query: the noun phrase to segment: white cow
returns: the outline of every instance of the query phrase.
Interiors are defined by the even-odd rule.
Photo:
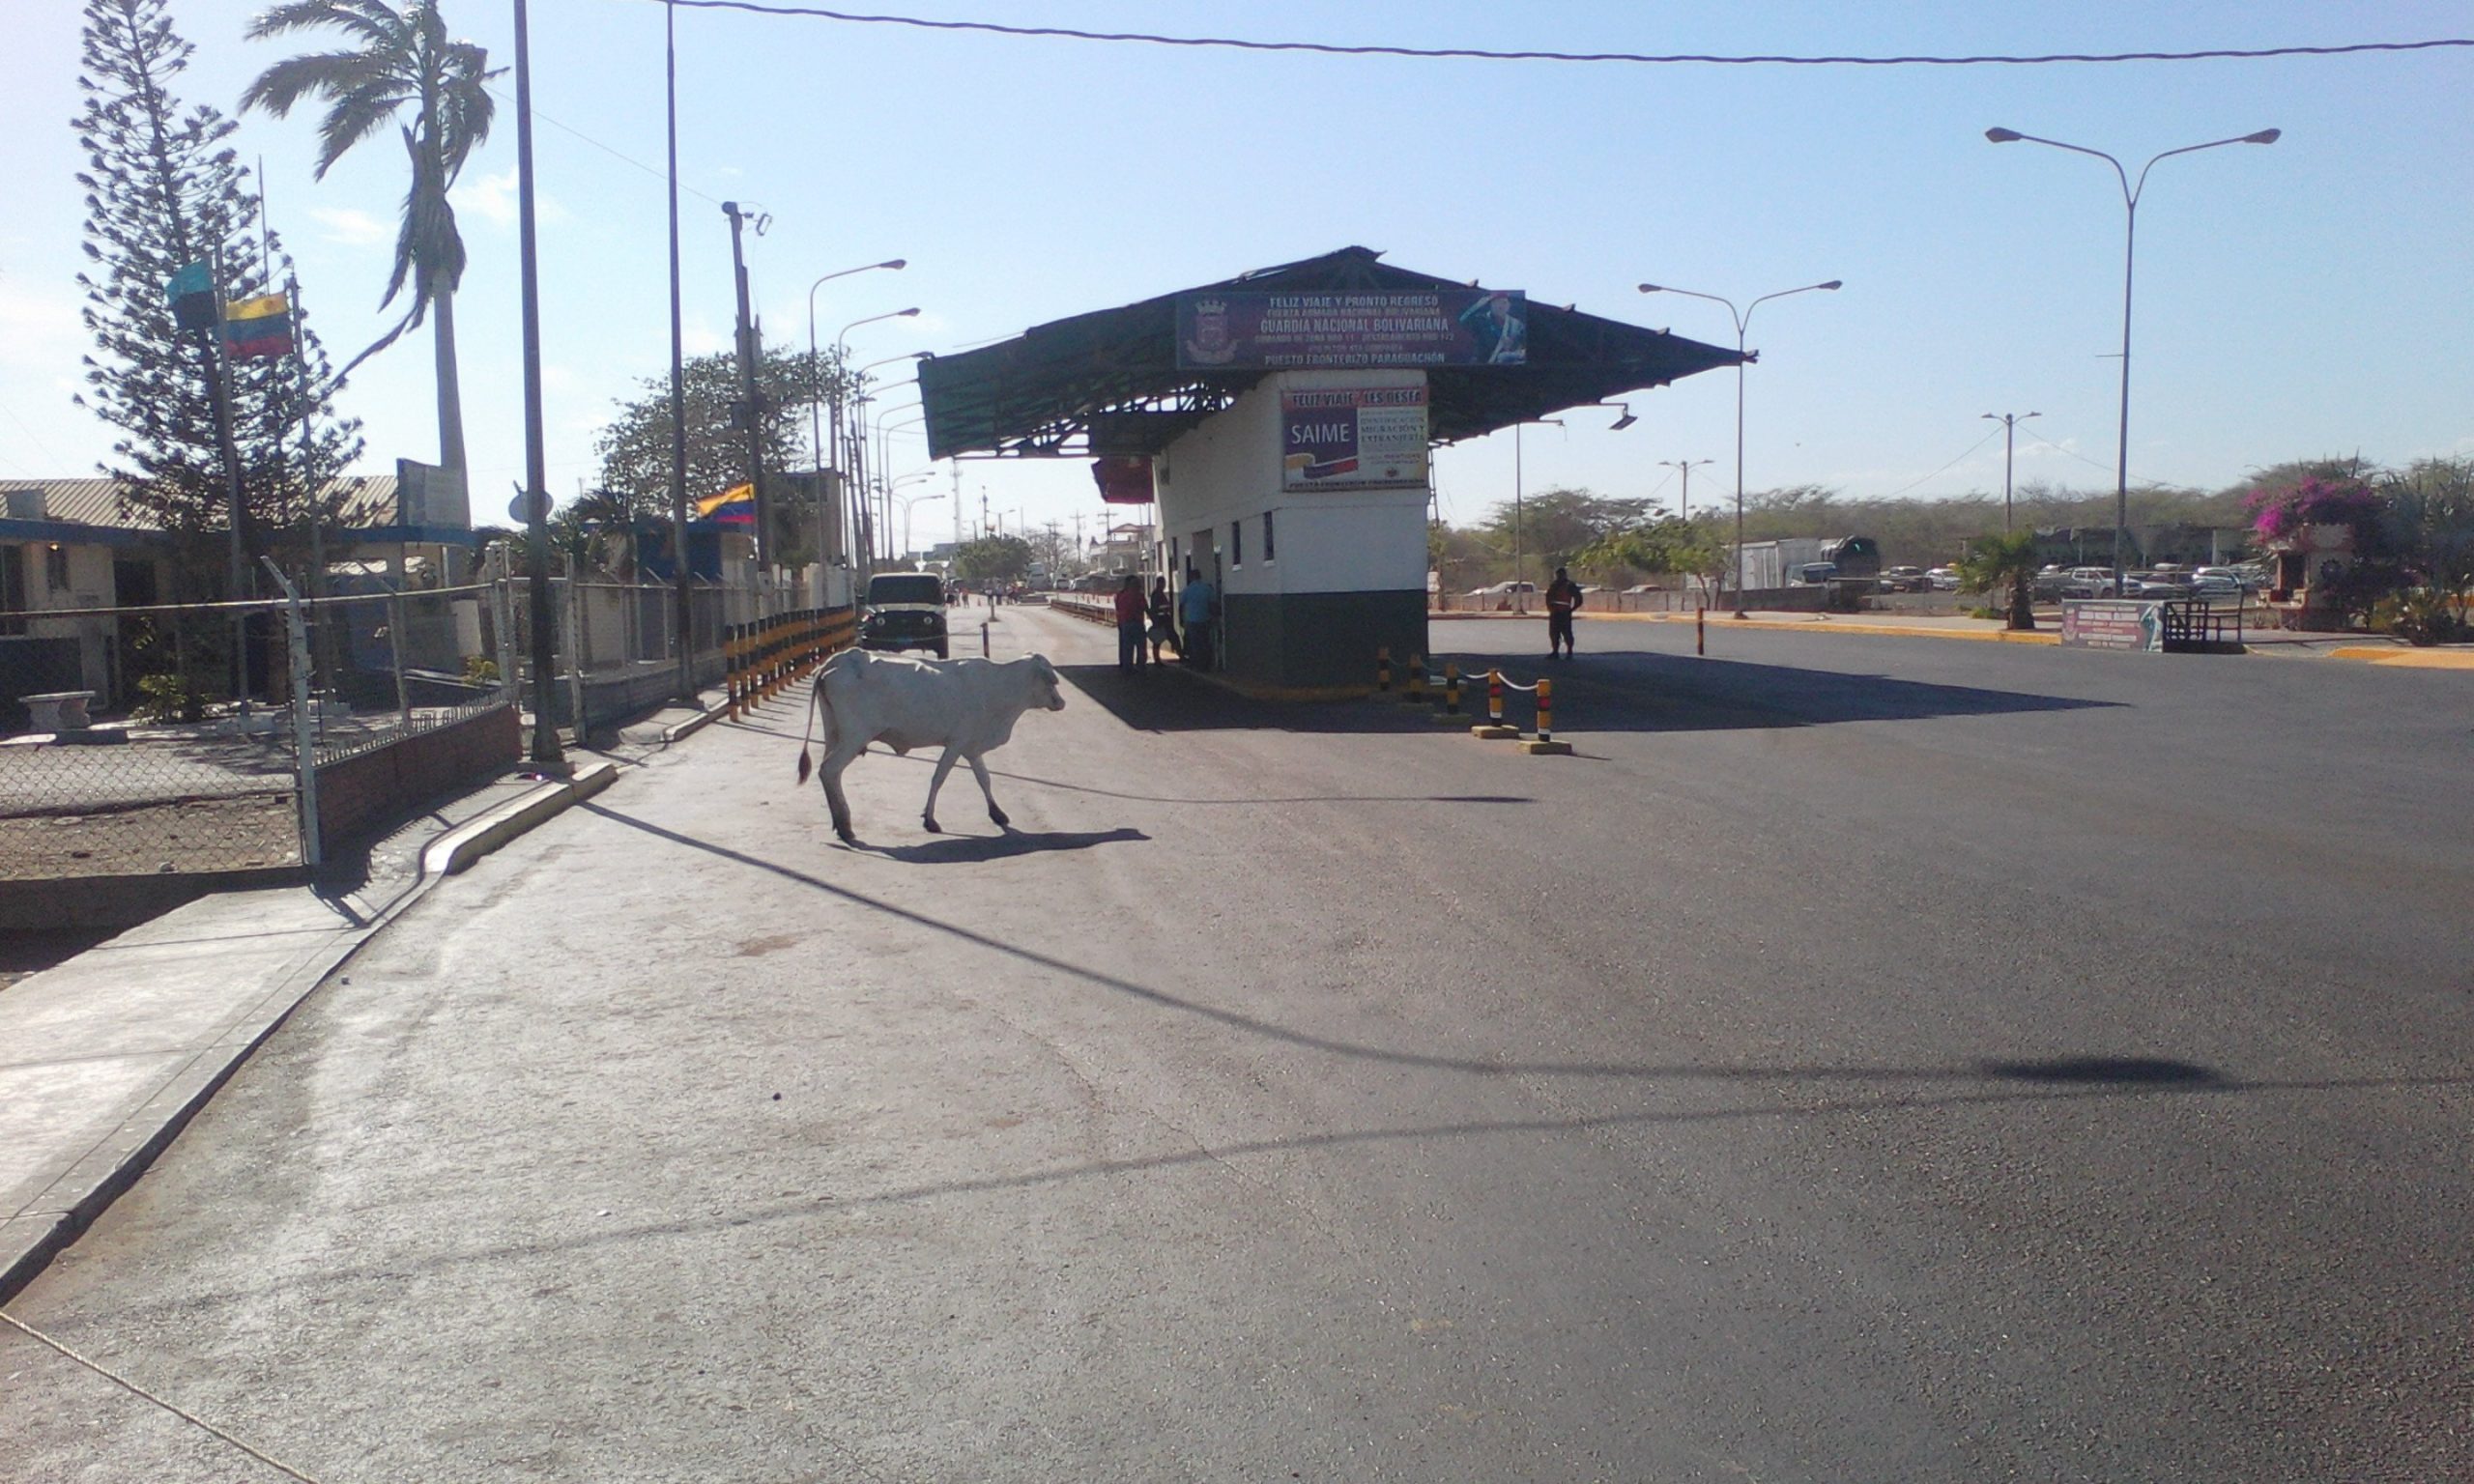
[[[821,713],[825,752],[820,772],[837,836],[855,843],[841,780],[845,768],[873,742],[882,740],[900,755],[930,744],[943,747],[929,788],[922,819],[928,832],[939,832],[934,812],[937,794],[957,759],[967,759],[988,802],[990,818],[1000,827],[1010,822],[995,803],[982,755],[1007,742],[1018,719],[1027,709],[1061,710],[1065,703],[1057,671],[1045,655],[1001,662],[976,658],[943,661],[917,660],[852,648],[836,653],[820,670],[813,684],[809,736]],[[805,736],[796,775],[803,785],[812,767]]]

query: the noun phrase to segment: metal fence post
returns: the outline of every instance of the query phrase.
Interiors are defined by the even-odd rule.
[[[311,670],[307,628],[301,596],[271,559],[261,556],[286,598],[286,623],[290,662],[297,773],[297,799],[302,856],[305,866],[314,869],[322,864],[323,854],[317,799],[315,725],[310,710]]]
[[[399,724],[409,731],[412,722],[404,661],[404,647],[406,610],[402,593],[391,589],[388,601],[390,668],[398,703]]]
[[[585,680],[582,641],[584,619],[581,610],[581,584],[571,574],[567,581],[567,603],[563,605],[567,631],[564,650],[570,680],[571,711],[576,742],[579,747],[585,744],[587,733]]]

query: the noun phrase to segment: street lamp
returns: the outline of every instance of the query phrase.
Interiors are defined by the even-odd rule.
[[[1523,585],[1524,567],[1522,501],[1524,490],[1524,478],[1521,431],[1527,421],[1565,426],[1560,418],[1540,417],[1514,424],[1515,442],[1515,513],[1513,532],[1515,568],[1511,591],[1515,613],[1526,614],[1526,602]]]
[[[911,532],[911,514],[913,506],[917,503],[947,498],[946,492],[937,491],[906,496],[888,496],[900,500],[902,506],[904,538],[904,552],[906,556],[913,551]],[[926,475],[918,475],[896,481],[897,486],[911,477],[930,477]]]
[[[2121,593],[2124,575],[2123,536],[2127,519],[2127,438],[2130,387],[2131,323],[2136,211],[2148,171],[2164,158],[2234,144],[2273,144],[2281,135],[2281,129],[2271,128],[2244,135],[2162,152],[2146,161],[2134,184],[2118,159],[2104,152],[1999,127],[1987,129],[1984,137],[1996,144],[2025,141],[2102,158],[2114,167],[2121,186],[2126,210],[2123,322],[2117,461],[2116,521],[2114,536],[2114,592]]]
[[[915,306],[862,318],[843,326],[836,335],[837,363],[847,356],[847,337],[852,329],[890,319],[917,317],[921,311]],[[843,399],[838,393],[833,402],[831,428],[834,440],[835,467],[839,471],[844,439],[842,420]],[[852,509],[862,535],[863,552],[873,556],[873,531],[865,514],[865,500],[853,500]]]
[[[2005,429],[2004,529],[2007,534],[2012,528],[2012,472],[2016,422],[2040,416],[2040,413],[2031,412],[2025,414],[1984,414],[1982,418],[2002,421]],[[2116,588],[2118,593],[2119,583],[2117,574]]]
[[[1682,477],[1682,489],[1680,497],[1680,519],[1688,523],[1689,518],[1688,492],[1689,471],[1693,467],[1710,464],[1714,461],[1707,458],[1699,460],[1670,461],[1658,461],[1660,466],[1678,470]]]
[[[898,258],[825,274],[814,281],[808,293],[808,325],[811,359],[811,390],[820,389],[821,384],[819,344],[816,320],[816,291],[824,283],[840,277],[876,270],[899,271],[906,268],[906,260]],[[822,448],[818,408],[823,397],[811,398],[811,433],[818,470],[823,469]]]
[[[1725,305],[1733,317],[1739,337],[1737,442],[1736,455],[1736,528],[1734,584],[1737,599],[1736,618],[1747,618],[1743,594],[1744,495],[1743,480],[1744,364],[1758,356],[1745,354],[1745,335],[1751,314],[1764,301],[1805,292],[1837,290],[1843,286],[1843,280],[1832,280],[1760,296],[1739,310],[1732,300],[1724,297],[1650,283],[1638,284],[1639,293],[1648,294],[1664,292],[1706,300]]]

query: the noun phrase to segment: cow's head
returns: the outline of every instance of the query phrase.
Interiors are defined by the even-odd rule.
[[[1047,656],[1034,654],[1028,658],[1032,678],[1032,706],[1052,711],[1062,710],[1065,704],[1060,676]]]

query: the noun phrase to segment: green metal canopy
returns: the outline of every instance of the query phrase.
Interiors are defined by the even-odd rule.
[[[1177,301],[1186,296],[1212,293],[1427,291],[1467,289],[1475,285],[1385,265],[1373,249],[1355,247],[1035,328],[1014,340],[919,362],[918,380],[932,459],[969,454],[1038,457],[1156,453],[1272,372],[1255,369],[1212,372],[1179,367],[1176,350]],[[1431,437],[1448,443],[1740,361],[1739,352],[1540,302],[1532,295],[1528,304],[1527,362],[1519,366],[1428,366]]]

